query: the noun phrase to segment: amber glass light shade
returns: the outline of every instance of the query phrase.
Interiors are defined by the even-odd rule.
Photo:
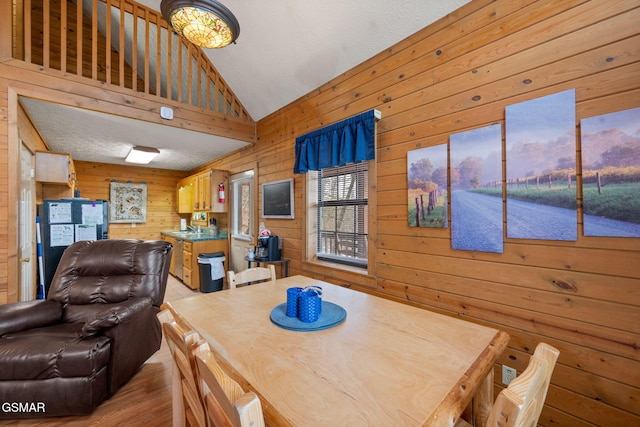
[[[234,15],[225,7],[214,0],[161,0],[161,11],[164,18],[170,25],[176,33],[180,34],[195,45],[206,48],[222,48],[235,41],[239,34],[239,25]]]

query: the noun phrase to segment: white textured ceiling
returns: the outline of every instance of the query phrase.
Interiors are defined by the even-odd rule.
[[[214,159],[247,146],[247,142],[235,140],[127,118],[21,97],[22,102],[52,151],[70,153],[74,160],[81,160],[113,164],[134,165],[124,161],[132,146],[138,145],[159,148],[160,154],[147,167],[187,171]]]
[[[256,122],[416,32],[468,2],[463,0],[220,0],[236,16],[240,24],[240,33],[237,43],[221,49],[204,49],[206,54]],[[72,120],[77,112],[84,126],[59,126],[56,131],[50,129],[52,120],[43,121],[59,107],[41,103],[39,112],[32,111],[38,103],[34,103],[28,109],[41,133],[54,150],[72,153],[73,159],[110,163],[122,163],[121,154],[134,144],[160,148],[162,154],[148,166],[168,169],[189,170],[246,144],[194,133],[186,137],[164,138],[174,128],[118,118],[94,113],[82,113],[64,109],[59,115],[67,114]],[[139,0],[141,4],[159,11],[161,0]],[[116,135],[114,121],[120,126],[126,121],[127,132]],[[101,129],[91,136],[87,129]],[[207,143],[184,144],[187,140]]]

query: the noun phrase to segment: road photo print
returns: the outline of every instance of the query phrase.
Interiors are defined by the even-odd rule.
[[[581,120],[582,189],[583,197],[583,220],[585,236],[631,237],[640,237],[640,107]]]
[[[408,151],[407,155],[408,175],[408,223],[410,227],[437,228],[448,228],[447,197],[447,143],[415,150]]]
[[[452,249],[502,253],[504,248],[503,241],[503,198],[502,175],[502,125],[497,124],[450,135],[450,169]]]
[[[575,90],[572,89],[506,107],[506,181],[507,237],[512,238],[577,241],[576,163],[576,131]]]

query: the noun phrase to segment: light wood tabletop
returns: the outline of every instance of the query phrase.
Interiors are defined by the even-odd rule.
[[[208,341],[218,360],[237,381],[260,395],[267,425],[288,426],[452,426],[478,389],[492,390],[493,365],[508,343],[509,336],[501,331],[302,276],[294,276],[276,281],[194,296],[169,303],[171,309]],[[347,313],[346,320],[337,326],[319,331],[300,332],[284,329],[271,322],[270,315],[273,308],[286,301],[286,288],[293,287],[322,286],[324,300],[341,306]],[[489,405],[494,397],[489,393],[479,405]]]

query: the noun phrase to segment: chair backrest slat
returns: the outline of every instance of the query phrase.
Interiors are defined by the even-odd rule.
[[[522,374],[512,381],[508,387],[500,392],[495,402],[487,421],[487,426],[516,427],[532,427],[537,424],[545,401],[553,370],[559,355],[559,351],[546,343],[539,343],[527,367]]]
[[[174,393],[181,393],[181,402],[174,401],[174,411],[181,411],[180,417],[174,416],[174,423],[180,418],[183,424],[194,424],[200,427],[207,427],[205,412],[198,387],[196,373],[196,363],[192,351],[192,347],[201,341],[198,333],[192,330],[186,330],[185,326],[176,322],[169,310],[163,310],[157,315],[163,326],[163,332],[174,362],[174,372],[173,379],[179,383],[178,391],[174,387]]]
[[[275,268],[272,264],[267,267],[255,267],[239,272],[228,271],[228,281],[230,289],[236,288],[237,285],[256,282],[267,281],[275,282],[276,278]]]
[[[252,392],[245,393],[237,382],[227,375],[218,364],[207,343],[202,341],[194,349],[194,355],[196,360],[199,386],[208,416],[215,426],[236,427],[264,427],[264,419],[260,401],[256,394]]]

